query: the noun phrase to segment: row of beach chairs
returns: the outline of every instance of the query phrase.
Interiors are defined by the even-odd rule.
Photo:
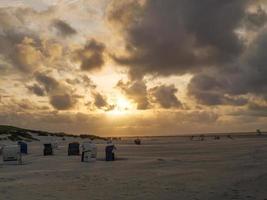
[[[95,161],[97,157],[97,146],[91,141],[87,141],[89,142],[85,142],[81,145],[77,142],[75,142],[69,143],[68,148],[68,156],[73,156],[75,155],[80,156],[81,154],[81,160],[82,162],[86,162]],[[22,164],[22,154],[27,154],[28,152],[28,148],[27,143],[23,142],[19,142],[15,145],[7,145],[5,146],[1,149],[3,157],[3,161],[6,162],[15,162],[18,164]],[[115,152],[116,148],[114,144],[110,141],[109,141],[105,149],[106,157],[106,161],[114,161],[115,159]],[[54,150],[57,149],[57,145],[52,143],[45,143],[44,146],[43,151],[43,155],[46,156],[54,155]],[[80,155],[80,151],[81,149],[81,153]]]

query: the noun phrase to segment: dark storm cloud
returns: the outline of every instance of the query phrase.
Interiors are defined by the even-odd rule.
[[[91,88],[90,94],[91,92],[91,96],[93,99],[94,100],[85,104],[90,110],[94,111],[98,109],[105,111],[109,111],[114,109],[115,106],[114,105],[109,103],[108,100],[107,96],[102,93],[98,92],[96,88]]]
[[[201,1],[195,0],[148,0],[143,4],[138,1],[115,1],[110,6],[108,12],[108,17],[109,21],[119,27],[125,39],[127,55],[114,55],[114,59],[119,63],[128,66],[131,79],[141,79],[145,74],[160,75],[166,75],[190,73],[194,75],[188,87],[189,94],[197,99],[197,103],[208,105],[227,105],[242,106],[248,103],[248,99],[244,95],[252,94],[267,99],[266,94],[267,89],[266,76],[267,72],[265,50],[267,46],[266,31],[261,33],[257,30],[253,31],[259,36],[247,45],[241,36],[237,34],[237,30],[245,25],[261,27],[265,24],[266,18],[266,12],[261,8],[252,12],[248,9],[251,5],[255,6],[257,2],[250,0],[205,0]]]
[[[77,102],[75,98],[70,94],[66,93],[60,94],[61,93],[57,94],[54,94],[50,95],[50,102],[53,107],[59,110],[67,110],[73,108],[73,107]]]
[[[231,88],[231,84],[226,78],[222,78],[218,76],[213,76],[210,74],[199,74],[194,76],[188,86],[189,95],[191,95],[195,97],[198,103],[206,105],[231,105],[240,106],[244,105],[249,101],[245,98],[241,97],[233,97],[229,95],[227,95],[227,88]]]
[[[101,94],[97,92],[93,94],[94,100],[94,105],[98,108],[100,109],[105,107],[109,107],[109,105],[105,97]]]
[[[44,88],[40,87],[38,84],[34,84],[31,86],[27,86],[27,87],[29,90],[30,91],[38,96],[45,96],[45,92]]]
[[[36,80],[41,84],[42,84],[47,92],[50,92],[54,90],[59,87],[60,84],[56,79],[45,74],[39,73],[37,73],[36,76]]]
[[[174,74],[178,74],[190,73],[194,75],[188,87],[189,94],[195,98],[198,103],[208,105],[224,105],[243,106],[248,103],[248,99],[244,95],[252,94],[267,99],[266,90],[267,59],[264,52],[267,47],[266,30],[259,34],[259,30],[253,29],[255,35],[259,35],[250,44],[246,44],[244,39],[237,34],[238,28],[251,27],[262,27],[266,22],[266,12],[260,7],[255,11],[249,11],[249,6],[254,5],[258,2],[250,0],[205,0],[201,1],[195,0],[172,0],[168,1],[160,0],[146,0],[143,4],[138,1],[118,1],[114,0],[109,7],[107,16],[109,21],[119,28],[124,37],[126,44],[126,55],[114,55],[113,58],[119,63],[129,67],[129,74],[132,80],[141,80],[144,75],[149,74],[162,76]]]
[[[56,19],[58,20],[54,20],[53,22],[53,26],[57,29],[59,34],[64,37],[75,35],[78,32],[66,22],[62,20]]]
[[[61,82],[58,81],[54,78],[48,75],[41,73],[36,73],[35,76],[36,80],[45,90],[48,96],[50,104],[56,109],[61,110],[67,110],[72,108],[76,105],[77,101],[78,100],[76,99],[81,97],[76,95],[75,94],[72,89],[68,87]]]
[[[238,79],[242,81],[238,86],[236,82],[236,84],[240,89],[241,87],[243,92],[255,93],[254,94],[262,95],[267,99],[266,95],[267,91],[267,59],[265,51],[266,51],[267,45],[267,28],[265,28],[252,43],[251,45],[248,49],[244,56],[245,56],[243,63],[240,64],[242,65],[244,62],[244,67],[241,66],[243,71],[243,74],[240,74],[240,78]]]
[[[267,89],[267,58],[265,54],[265,50],[267,47],[267,30],[263,30],[253,42],[249,46],[240,59],[238,59],[234,65],[235,70],[233,71],[223,70],[219,69],[214,71],[206,71],[202,73],[195,75],[191,81],[188,87],[189,93],[196,97],[196,98],[200,103],[210,105],[228,104],[237,105],[242,105],[246,103],[245,99],[241,97],[239,99],[238,95],[245,95],[250,94],[258,97],[267,100],[267,95],[266,97]]]
[[[174,85],[160,85],[162,86],[157,86],[151,89],[150,90],[151,95],[154,99],[155,97],[155,102],[159,104],[163,108],[169,109],[170,108],[178,108],[182,107],[182,104],[178,99],[175,94],[178,92],[177,87],[176,89]]]
[[[148,96],[147,87],[145,83],[141,80],[138,80],[138,81],[123,83],[125,82],[120,81],[117,83],[117,87],[130,99],[137,103],[137,109],[141,110],[145,110],[149,108],[150,105],[148,101]]]
[[[88,42],[82,49],[77,50],[74,57],[75,61],[82,63],[80,65],[81,70],[88,71],[99,69],[103,66],[105,62],[104,58],[104,54],[105,48],[106,48],[104,44],[93,39],[89,41]]]
[[[80,78],[82,78],[83,84],[87,87],[91,88],[92,89],[96,89],[97,86],[96,85],[88,76],[84,75]]]
[[[152,88],[147,88],[146,83],[142,80],[134,80],[136,81],[131,81],[124,83],[123,81],[119,81],[117,84],[117,88],[118,88],[122,91],[124,95],[135,103],[137,104],[137,109],[142,110],[144,110],[153,108],[157,104],[161,107],[166,109],[175,108],[182,108],[182,104],[176,96],[177,91],[178,92],[177,88],[173,85],[164,85],[156,86]]]
[[[109,9],[108,16],[110,21],[122,27],[121,29],[125,37],[128,56],[114,56],[114,59],[119,63],[130,67],[130,74],[133,78],[138,77],[148,73],[160,75],[181,74],[198,71],[201,67],[206,66],[220,65],[230,62],[240,55],[243,49],[242,42],[235,33],[245,15],[246,8],[250,0],[223,0],[201,0],[171,0],[167,1],[163,0],[147,0],[144,5],[137,4],[137,1],[113,1]]]

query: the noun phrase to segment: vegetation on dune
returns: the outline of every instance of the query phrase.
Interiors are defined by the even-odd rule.
[[[11,126],[0,125],[0,135],[7,135],[7,137],[2,139],[8,139],[12,141],[23,141],[21,140],[30,141],[37,141],[39,140],[35,138],[30,134],[28,133],[30,130],[19,128]]]
[[[35,139],[33,135],[40,136],[52,136],[65,138],[66,137],[71,137],[85,139],[90,139],[94,140],[95,139],[106,140],[106,138],[98,136],[93,135],[81,134],[82,135],[67,134],[63,132],[55,133],[48,132],[44,131],[36,130],[25,129],[12,126],[2,125],[0,125],[0,136],[3,135],[7,136],[5,137],[0,138],[0,140],[23,141],[22,140],[30,142],[31,141],[38,141],[40,140],[36,138]]]
[[[92,135],[82,134],[78,136],[83,139],[89,139],[93,140],[98,139],[102,140],[106,140],[108,139],[103,137]]]

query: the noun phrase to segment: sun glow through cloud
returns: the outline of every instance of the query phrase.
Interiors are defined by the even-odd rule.
[[[109,111],[108,110],[108,114],[112,115],[116,115],[116,116],[120,115],[124,115],[129,114],[134,111],[134,106],[130,101],[123,97],[118,97],[115,102],[115,106],[113,110]]]

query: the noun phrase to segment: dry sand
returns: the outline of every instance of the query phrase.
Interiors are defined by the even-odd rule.
[[[29,144],[29,155],[23,156],[23,165],[11,165],[3,162],[0,156],[0,200],[32,200],[45,199],[70,200],[121,199],[134,200],[138,199],[151,200],[163,199],[200,200],[214,200],[245,199],[262,200],[267,199],[267,138],[256,137],[252,138],[237,138],[233,140],[226,138],[218,140],[208,139],[204,141],[192,141],[188,138],[170,137],[163,138],[147,138],[143,140],[143,144],[139,146],[132,144],[132,140],[125,140],[117,142],[118,149],[117,154],[119,160],[112,162],[104,162],[104,144],[98,143],[98,161],[91,163],[80,163],[80,157],[74,156],[67,156],[67,141],[59,143],[59,150],[55,151],[55,156],[42,157],[42,143],[37,142]]]

